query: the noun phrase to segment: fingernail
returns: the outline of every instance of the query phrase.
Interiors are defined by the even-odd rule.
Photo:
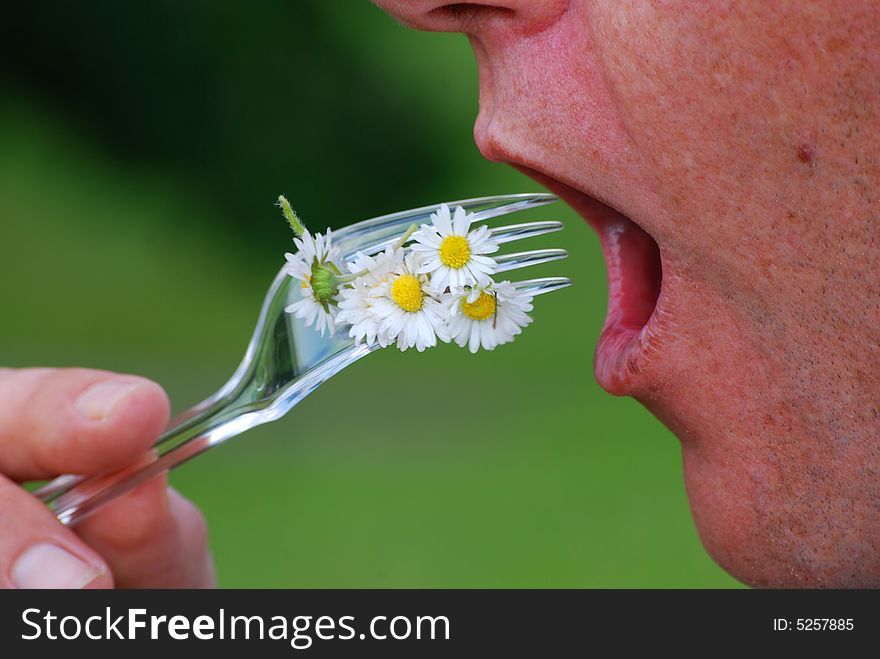
[[[97,383],[92,385],[83,392],[76,401],[76,407],[85,415],[96,421],[103,421],[111,415],[114,407],[132,391],[138,387],[140,383],[132,382],[120,382],[111,380]]]
[[[50,543],[41,543],[31,547],[21,554],[12,567],[11,578],[16,587],[23,589],[82,589],[94,580],[102,572],[99,568],[85,562],[58,546]]]

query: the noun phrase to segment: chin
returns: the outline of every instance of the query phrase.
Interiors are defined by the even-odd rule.
[[[802,494],[790,492],[791,483],[784,480],[756,483],[739,469],[731,469],[729,465],[706,463],[700,452],[684,450],[686,483],[692,511],[700,537],[706,550],[723,569],[747,585],[762,588],[880,588],[880,551],[876,511],[863,516],[858,501],[847,491],[849,486],[834,478],[801,485],[806,491]],[[740,476],[739,486],[717,489],[717,482],[734,480],[734,473]],[[844,493],[840,496],[817,496],[816,490],[837,489]]]

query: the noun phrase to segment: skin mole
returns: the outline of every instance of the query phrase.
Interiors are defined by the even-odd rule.
[[[805,141],[803,141],[798,144],[796,151],[798,160],[805,164],[812,164],[814,156],[814,149],[813,145]]]

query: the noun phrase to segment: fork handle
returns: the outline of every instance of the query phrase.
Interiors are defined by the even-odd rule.
[[[90,477],[63,476],[33,493],[45,502],[64,525],[73,526],[84,520],[104,504],[129,491],[148,480],[177,466],[198,455],[213,446],[259,423],[252,412],[242,414],[240,410],[222,409],[213,415],[180,424],[166,431],[152,449],[138,461],[118,471]]]
[[[256,368],[247,356],[232,379],[217,394],[183,414],[159,439],[150,452],[128,467],[113,473],[87,477],[68,475],[59,477],[32,493],[50,507],[62,523],[71,526],[80,522],[106,503],[150,479],[181,464],[230,438],[256,426],[278,419],[326,380],[375,349],[362,344],[337,352],[296,378],[288,379],[286,375],[278,381],[261,379],[266,369]]]

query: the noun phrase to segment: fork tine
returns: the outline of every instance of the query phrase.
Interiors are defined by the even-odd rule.
[[[512,225],[508,225],[489,230],[492,236],[499,245],[527,238],[534,237],[562,230],[564,226],[562,222],[556,221],[539,221]],[[375,254],[396,243],[400,237],[400,230],[396,228],[391,235],[374,241],[368,240],[358,246],[356,251],[368,254]],[[343,243],[343,253],[346,251],[347,244]],[[377,235],[385,235],[384,232]]]
[[[528,209],[542,206],[557,202],[559,197],[546,193],[528,193],[491,196],[455,201],[445,202],[451,209],[459,206],[474,214],[474,221],[482,220]],[[374,218],[363,223],[375,228],[380,227],[384,228],[399,227],[402,231],[414,222],[426,222],[430,215],[436,211],[441,204],[439,203]],[[338,230],[342,232],[350,227],[344,227]]]
[[[513,195],[485,199],[506,199],[510,202],[498,205],[494,201],[492,207],[480,210],[473,210],[479,200],[470,200],[466,202],[455,202],[448,204],[451,208],[460,205],[474,214],[472,221],[477,222],[526,209],[535,208],[553,203],[559,200],[555,195],[544,193],[534,193],[536,194]],[[522,199],[515,200],[516,196]]]
[[[436,211],[440,204],[435,204],[379,217],[343,227],[334,232],[335,241],[345,255],[352,255],[357,252],[375,253],[394,243],[411,224],[430,223],[430,215]],[[553,195],[545,193],[503,195],[448,202],[449,207],[462,206],[465,210],[475,213],[477,221],[542,206],[555,202],[559,199]]]
[[[548,277],[544,278],[539,278],[514,282],[511,284],[519,291],[529,293],[533,296],[536,296],[562,289],[572,285],[572,280],[566,277]]]
[[[504,272],[529,266],[567,258],[568,252],[563,249],[540,249],[529,251],[507,254],[495,257],[497,265],[495,269],[496,273]]]
[[[556,221],[540,221],[534,222],[505,226],[492,229],[490,233],[498,244],[502,244],[516,240],[537,236],[562,230],[564,226],[562,222]]]

